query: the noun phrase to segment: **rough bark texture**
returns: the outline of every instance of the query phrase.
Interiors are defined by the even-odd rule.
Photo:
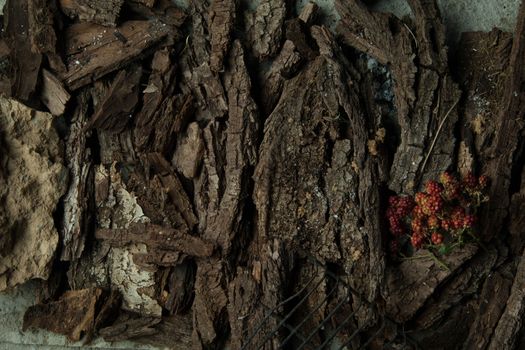
[[[184,349],[328,348],[346,343],[347,349],[518,349],[525,344],[523,291],[525,282],[523,215],[525,186],[523,127],[525,72],[525,5],[520,11],[516,32],[465,33],[456,51],[450,53],[445,44],[445,29],[435,0],[408,0],[414,18],[401,20],[390,14],[373,12],[359,0],[335,1],[341,19],[335,33],[319,23],[323,16],[316,4],[308,4],[296,17],[294,1],[262,0],[251,10],[243,0],[190,0],[186,12],[169,0],[58,1],[8,1],[0,47],[0,90],[36,109],[30,109],[6,98],[0,101],[0,228],[0,290],[34,278],[48,278],[51,266],[58,266],[44,286],[42,303],[27,310],[23,326],[43,328],[68,335],[72,340],[100,335],[110,342],[128,339]],[[390,194],[412,194],[443,171],[485,173],[491,178],[490,197],[480,216],[480,239],[437,257],[424,248],[405,259],[389,259],[385,211]],[[59,136],[64,139],[64,156],[59,150]]]
[[[112,0],[108,1],[104,0],[103,1],[97,0],[93,1],[79,0],[59,0],[60,6],[63,13],[71,18],[78,18],[80,21],[91,22],[107,26],[114,26],[124,0]]]

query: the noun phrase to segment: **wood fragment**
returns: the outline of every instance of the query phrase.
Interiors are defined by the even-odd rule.
[[[106,26],[115,26],[122,5],[124,0],[77,0],[59,0],[60,6],[63,13],[73,19],[77,18],[81,21],[95,23]]]
[[[437,178],[439,173],[444,171],[452,164],[450,155],[454,152],[455,142],[454,138],[448,137],[441,139],[433,148],[432,153],[428,148],[431,139],[436,137],[439,126],[442,122],[442,134],[451,135],[458,118],[457,109],[452,107],[460,97],[460,92],[447,71],[447,61],[446,46],[444,42],[444,29],[435,1],[411,0],[409,4],[416,15],[414,32],[390,14],[374,13],[355,0],[349,1],[337,1],[336,6],[342,17],[337,31],[343,36],[346,43],[367,54],[382,64],[391,64],[396,82],[394,89],[398,122],[402,130],[400,143],[395,154],[391,170],[389,187],[398,193],[413,193],[425,180]],[[426,154],[429,154],[431,167],[422,168]],[[413,32],[418,43],[417,47],[412,47]],[[421,58],[419,62],[413,61],[416,56]]]
[[[399,269],[390,269],[387,273],[386,281],[388,291],[386,294],[388,298],[386,309],[388,313],[395,321],[400,323],[410,319],[422,307],[425,302],[432,294],[439,284],[447,278],[466,261],[474,255],[477,249],[473,244],[460,251],[454,251],[442,260],[448,270],[434,260],[429,251],[421,250],[417,252],[409,259],[418,259],[418,263],[414,265],[413,260],[408,260],[402,263]]]
[[[42,60],[42,55],[38,52],[33,52],[31,35],[35,32],[29,30],[29,11],[28,6],[29,0],[11,0],[7,2],[4,13],[6,25],[5,28],[6,42],[10,49],[10,55],[12,68],[11,85],[11,96],[24,101],[29,101],[35,92]],[[26,30],[19,30],[22,28],[26,28]]]
[[[292,77],[299,67],[300,63],[302,62],[302,58],[292,41],[286,39],[281,51],[272,64],[270,68],[263,78],[263,87],[261,93],[262,108],[265,114],[266,115],[270,114],[280,97],[283,87],[284,81],[288,78]]]
[[[520,343],[520,334],[523,324],[523,316],[525,312],[525,298],[524,294],[525,288],[525,260],[522,255],[516,271],[508,299],[505,303],[498,303],[501,307],[505,307],[494,330],[491,341],[486,349],[494,350],[498,349],[505,350],[515,349]]]
[[[201,166],[205,148],[201,130],[197,123],[191,123],[188,127],[185,134],[182,135],[178,140],[177,146],[172,161],[173,166],[184,176],[189,179],[192,179],[196,177]]]
[[[58,116],[62,115],[64,113],[66,105],[69,100],[71,96],[64,88],[61,81],[52,74],[52,73],[45,69],[42,69],[42,76],[43,80],[42,85],[41,99],[42,101],[53,115]]]
[[[193,210],[193,206],[190,201],[186,192],[177,176],[173,171],[169,162],[158,153],[150,153],[148,156],[148,162],[159,175],[160,180],[172,202],[184,219],[189,230],[192,230],[198,222],[197,218]]]
[[[54,25],[53,15],[51,11],[50,6],[46,0],[28,0],[28,21],[31,43],[33,52],[38,52],[43,54],[48,53],[54,54],[56,51],[56,45],[57,39],[53,25]]]
[[[80,257],[84,249],[85,239],[87,232],[86,230],[93,215],[92,198],[93,182],[92,161],[90,149],[87,145],[87,140],[90,134],[85,132],[85,127],[88,121],[87,115],[89,102],[89,96],[87,91],[82,91],[77,98],[77,107],[74,112],[71,121],[71,126],[66,141],[66,165],[71,175],[71,182],[65,195],[63,223],[61,231],[61,236],[63,247],[61,254],[61,260],[69,261],[77,259]]]
[[[113,325],[100,329],[99,334],[108,342],[120,341],[153,335],[157,333],[157,330],[153,327],[160,323],[161,319],[157,317],[141,317],[132,313],[122,313]]]
[[[204,241],[199,238],[177,230],[150,224],[133,223],[124,229],[108,229],[100,228],[96,230],[95,237],[106,241],[112,245],[117,247],[121,247],[131,243],[143,243],[153,249],[158,249],[179,251],[189,256],[200,257],[209,257],[213,252],[213,245]]]
[[[170,0],[126,0],[125,5],[144,19],[156,18],[162,22],[175,28],[181,27],[187,18],[186,12]],[[150,6],[153,2],[154,6]]]
[[[209,15],[211,24],[210,29],[211,52],[210,59],[210,69],[214,72],[219,72],[223,70],[223,60],[227,53],[230,43],[230,35],[235,24],[236,10],[236,0],[213,0],[210,6]]]
[[[280,48],[281,40],[283,33],[283,27],[286,14],[286,2],[283,0],[261,0],[254,14],[248,14],[245,20],[248,26],[248,33],[252,50],[252,54],[260,60],[272,57],[277,53]]]
[[[103,101],[99,103],[95,112],[86,126],[88,128],[95,128],[110,131],[116,133],[122,132],[128,124],[139,99],[138,99],[140,80],[142,76],[142,70],[140,67],[132,66],[127,70],[123,70],[118,72],[110,87],[108,92]]]
[[[319,7],[316,3],[312,2],[308,2],[303,8],[298,18],[302,21],[308,26],[313,25],[316,20],[318,15],[319,15]]]
[[[169,27],[156,20],[150,21],[128,21],[113,29],[98,25],[86,23],[74,24],[66,29],[65,40],[68,72],[60,76],[71,90],[75,90],[82,86],[90,83],[113,71],[121,68],[144,53],[145,50],[158,43],[172,32]],[[114,34],[116,33],[125,39],[125,43]]]
[[[65,292],[59,300],[48,304],[38,304],[29,308],[24,315],[24,320],[23,329],[34,328],[40,328],[66,335],[73,341],[78,341],[85,336],[88,342],[96,331],[95,325],[99,326],[104,323],[102,317],[107,317],[112,315],[104,308],[110,306],[106,302],[108,299],[113,306],[119,306],[113,302],[114,298],[99,288],[90,288],[92,289],[74,290]],[[104,313],[100,314],[100,305],[108,305],[103,307]]]
[[[491,157],[483,165],[483,173],[493,179],[489,191],[490,201],[484,206],[481,217],[485,218],[481,224],[482,230],[481,235],[485,240],[489,240],[499,232],[508,214],[508,208],[510,203],[509,190],[512,178],[512,167],[509,166],[515,157],[520,154],[521,136],[524,126],[522,122],[525,111],[525,67],[522,63],[525,52],[525,3],[521,3],[508,66],[505,73],[504,92],[501,108],[498,112],[495,127],[498,131],[488,151]]]
[[[152,7],[155,5],[156,0],[131,0],[129,1],[139,3],[151,8]]]

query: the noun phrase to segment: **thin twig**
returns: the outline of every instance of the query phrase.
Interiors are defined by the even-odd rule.
[[[426,165],[435,145],[438,137],[445,122],[452,111],[456,106],[458,103],[460,99],[458,98],[452,106],[447,112],[442,120],[439,125],[435,135],[428,152],[423,163],[420,174],[423,174],[425,170],[426,166]]]
[[[433,258],[436,263],[446,270],[450,272],[451,271],[449,267],[434,254],[433,253],[429,253],[430,257]]]
[[[407,29],[413,38],[417,49],[418,47],[419,49],[418,45],[418,41],[416,37],[413,32],[407,24],[403,22],[404,25]]]

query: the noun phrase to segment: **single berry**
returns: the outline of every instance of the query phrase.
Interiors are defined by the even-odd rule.
[[[474,226],[476,219],[474,215],[470,214],[469,215],[465,215],[463,219],[463,227],[466,228],[471,228]]]
[[[399,198],[398,196],[390,196],[389,199],[389,206],[392,207],[396,206],[398,202]]]
[[[396,240],[392,240],[390,243],[390,250],[393,255],[397,255],[397,254],[399,251],[399,242]]]
[[[426,195],[422,200],[422,204],[421,204],[423,211],[426,215],[434,215],[440,212],[443,206],[443,199],[438,195]]]
[[[431,236],[431,240],[434,245],[439,245],[439,244],[443,243],[444,238],[443,234],[436,232],[434,232]]]
[[[423,211],[421,206],[417,205],[413,208],[412,212],[412,216],[415,218],[423,218],[425,215]]]
[[[448,231],[452,228],[452,224],[450,220],[443,219],[445,220],[441,220],[441,226],[444,230]]]
[[[463,179],[462,183],[464,187],[468,190],[475,190],[478,186],[478,179],[472,174],[474,173],[469,172]]]
[[[424,240],[424,236],[419,234],[414,233],[411,237],[411,243],[414,248],[419,249],[422,247]]]
[[[440,221],[438,217],[434,215],[428,218],[428,227],[431,229],[438,229],[440,226]]]
[[[406,197],[400,197],[397,204],[397,211],[400,216],[405,216],[409,215],[415,204],[413,198],[409,196],[404,196]]]
[[[424,201],[425,199],[428,195],[426,193],[422,192],[417,192],[415,196],[415,200],[416,204],[421,205]]]
[[[464,224],[465,212],[464,208],[460,206],[456,206],[453,210],[450,217],[451,217],[451,225],[453,229],[459,229],[464,227]]]
[[[440,175],[440,179],[439,179],[442,184],[446,186],[447,185],[455,181],[455,179],[449,172],[445,172]]]
[[[411,224],[411,228],[414,234],[422,234],[424,231],[425,227],[425,223],[423,219],[421,218],[416,218],[412,220]]]
[[[427,182],[425,187],[426,193],[427,193],[433,196],[438,196],[442,194],[443,188],[440,184],[435,181],[430,180],[430,181]]]
[[[481,175],[478,180],[479,185],[481,189],[485,189],[488,186],[489,182],[489,178],[485,175]]]

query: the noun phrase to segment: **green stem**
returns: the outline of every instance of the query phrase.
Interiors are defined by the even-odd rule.
[[[434,260],[439,266],[448,271],[450,271],[450,268],[442,261],[438,258],[432,253],[430,251],[430,253],[423,255],[408,257],[402,257],[401,260],[417,260],[421,259],[430,258]]]

